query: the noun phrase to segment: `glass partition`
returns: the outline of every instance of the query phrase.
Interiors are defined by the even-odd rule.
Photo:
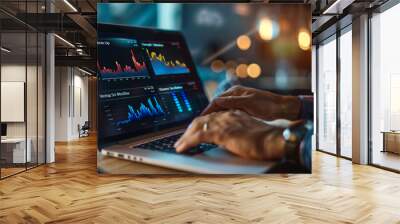
[[[42,6],[44,1],[18,1],[20,2],[1,1],[0,7],[9,10],[15,10],[16,14],[0,12],[0,45],[1,49],[0,66],[0,83],[1,95],[0,102],[1,120],[0,169],[0,179],[29,169],[45,162],[45,70],[44,68],[46,55],[45,52],[45,35],[28,24],[24,22],[26,13],[38,13],[43,11]]]
[[[15,32],[5,33],[3,32],[1,36],[2,53],[1,62],[1,119],[3,130],[1,144],[2,172],[2,178],[26,170],[26,162],[30,162],[31,154],[30,141],[27,141],[26,109],[27,69],[26,62],[27,58],[26,37],[26,32]]]

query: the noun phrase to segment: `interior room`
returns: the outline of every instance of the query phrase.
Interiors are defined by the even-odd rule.
[[[45,61],[45,36],[34,28],[15,23],[14,30],[1,32],[1,52],[1,126],[2,146],[1,155],[2,163],[1,168],[2,177],[4,177],[19,173],[45,163],[45,116],[44,112],[45,108],[45,75],[44,71]],[[7,15],[1,14],[2,20],[10,19]]]
[[[50,223],[54,222],[137,223],[337,223],[399,223],[400,190],[400,102],[396,97],[400,92],[400,67],[396,53],[400,51],[400,31],[396,28],[400,17],[400,3],[396,0],[294,0],[240,1],[234,12],[243,21],[253,16],[247,4],[264,3],[306,4],[311,7],[310,24],[311,35],[298,37],[298,52],[311,51],[312,61],[300,62],[305,70],[294,71],[289,63],[266,60],[254,62],[261,67],[260,72],[248,72],[253,59],[243,54],[247,48],[256,51],[274,51],[269,38],[263,46],[242,36],[228,36],[235,51],[228,57],[206,58],[224,50],[228,34],[222,34],[218,43],[211,44],[203,39],[230,23],[224,11],[206,7],[201,11],[193,11],[181,4],[145,4],[122,12],[118,6],[98,8],[97,3],[156,3],[161,1],[42,0],[1,0],[0,5],[0,120],[1,125],[0,164],[0,223]],[[188,41],[198,72],[209,99],[221,93],[226,82],[233,79],[240,84],[290,95],[313,95],[314,113],[312,145],[312,174],[227,175],[229,176],[195,175],[139,176],[99,174],[98,162],[107,163],[111,160],[99,161],[97,156],[98,150],[98,97],[97,22],[108,23],[125,17],[126,26],[152,26],[165,29],[177,29],[175,25],[180,23]],[[279,34],[275,30],[295,32],[294,26],[282,22],[285,18],[273,17],[274,12],[269,12],[271,37]],[[121,160],[116,168],[123,171],[131,170],[132,161]],[[97,10],[106,10],[108,17],[97,18]],[[287,82],[290,74],[297,78],[292,84]],[[291,57],[289,50],[282,53],[282,58]],[[310,65],[313,74],[304,73]],[[207,3],[231,2],[214,0]],[[139,20],[129,20],[133,14]],[[279,85],[288,87],[283,92]],[[282,44],[282,48],[294,47]]]

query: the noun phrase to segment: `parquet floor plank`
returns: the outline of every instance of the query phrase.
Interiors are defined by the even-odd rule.
[[[94,136],[73,142],[56,144],[56,163],[42,166],[10,178],[0,181],[0,223],[166,223],[375,223],[400,223],[400,175],[368,166],[355,165],[348,161],[318,152],[313,153],[313,174],[309,175],[225,176],[186,176],[167,176],[143,177],[96,175],[96,142]]]

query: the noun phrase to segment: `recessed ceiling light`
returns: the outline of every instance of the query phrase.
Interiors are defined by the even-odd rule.
[[[78,70],[84,73],[85,74],[89,75],[90,76],[94,75],[93,74],[85,70],[78,67]]]
[[[354,2],[356,0],[337,0],[331,4],[327,9],[326,8],[322,14],[342,14],[344,9],[346,8]]]
[[[4,47],[1,47],[1,49],[0,47],[1,51],[8,53],[9,53],[12,51]]]
[[[67,4],[74,12],[78,12],[78,10],[67,0],[63,0],[65,4]]]
[[[56,34],[53,35],[63,42],[73,48],[75,48],[75,44],[74,46],[73,44],[62,37]]]

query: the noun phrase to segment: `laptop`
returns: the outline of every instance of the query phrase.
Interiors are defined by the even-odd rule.
[[[180,32],[105,24],[98,24],[98,36],[97,45],[98,59],[97,63],[98,73],[98,141],[99,152],[103,155],[192,173],[213,174],[257,174],[267,172],[274,163],[262,161],[247,160],[239,157],[213,144],[201,144],[190,149],[187,153],[181,154],[175,152],[174,143],[183,133],[192,120],[202,112],[209,102],[203,88],[187,45],[183,36]]]

